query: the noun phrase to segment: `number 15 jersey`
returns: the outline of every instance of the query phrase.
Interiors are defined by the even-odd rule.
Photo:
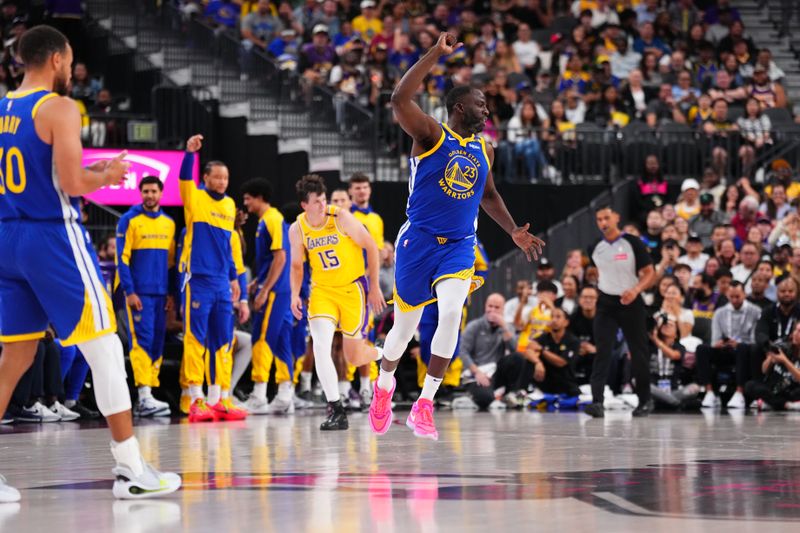
[[[355,241],[340,230],[337,223],[340,208],[330,205],[326,209],[326,215],[323,224],[315,228],[309,224],[305,213],[300,214],[297,219],[302,236],[304,246],[307,251],[311,272],[311,282],[312,286],[342,287],[351,284],[366,274],[362,249]]]

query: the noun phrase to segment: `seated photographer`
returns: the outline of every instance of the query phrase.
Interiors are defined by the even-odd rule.
[[[761,370],[769,343],[787,339],[791,333],[795,325],[800,322],[800,304],[798,304],[798,282],[790,276],[785,276],[777,281],[778,302],[764,309],[757,324],[755,334],[755,345],[751,353],[751,358],[749,367],[751,378],[760,379],[763,375]]]
[[[671,320],[659,321],[650,335],[650,355],[651,395],[655,403],[661,407],[678,408],[684,402],[697,396],[700,388],[695,384],[685,387],[681,387],[681,364],[686,350],[678,341],[678,331],[676,323]]]
[[[654,315],[657,321],[669,320],[675,322],[678,329],[680,339],[690,336],[695,323],[693,311],[684,307],[685,297],[683,289],[678,284],[673,284],[664,291],[664,297],[660,308]]]
[[[754,342],[755,329],[761,312],[757,306],[745,300],[744,285],[739,281],[732,281],[727,293],[729,303],[715,311],[712,321],[712,336],[711,345],[699,345],[696,351],[696,367],[698,382],[705,387],[706,392],[701,406],[705,408],[712,408],[719,405],[719,400],[715,394],[712,382],[712,371],[724,366],[734,366],[736,370],[736,391],[727,404],[728,409],[745,409],[744,386],[749,374],[750,345]]]
[[[532,380],[542,392],[552,394],[563,394],[569,396],[578,396],[580,392],[572,367],[573,361],[580,349],[580,343],[576,337],[567,331],[570,319],[562,308],[555,308],[552,313],[552,317],[549,327],[549,332],[543,333],[530,341],[523,356],[525,360],[520,371],[519,390],[526,390]]]
[[[763,401],[775,410],[800,410],[800,324],[796,324],[790,336],[789,342],[785,341],[774,342],[769,345],[762,367],[763,379],[748,381],[745,387],[745,394],[748,401],[757,400]]]

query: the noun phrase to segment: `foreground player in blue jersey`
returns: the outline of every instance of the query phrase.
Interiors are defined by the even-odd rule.
[[[474,276],[474,250],[479,206],[483,208],[511,237],[530,259],[537,259],[544,243],[528,232],[529,224],[517,226],[494,185],[491,170],[494,157],[493,147],[476,134],[482,131],[489,114],[483,92],[469,87],[456,87],[445,97],[449,122],[440,124],[421,110],[414,100],[417,89],[431,69],[444,56],[450,55],[461,46],[452,35],[442,32],[437,42],[403,77],[392,94],[392,107],[401,127],[413,138],[406,222],[397,236],[394,298],[395,322],[386,339],[380,373],[369,414],[370,424],[374,432],[381,434],[387,432],[392,422],[391,398],[395,388],[394,374],[401,356],[415,332],[425,306],[436,301],[440,319],[431,343],[432,355],[420,397],[413,407],[406,423],[416,436],[436,440],[438,436],[433,418],[433,400],[455,349],[463,304],[469,292],[479,287],[482,281]]]
[[[107,185],[120,185],[130,165],[124,162],[125,152],[113,159],[82,169],[81,116],[75,103],[65,96],[71,76],[72,50],[65,36],[49,26],[38,26],[27,31],[19,42],[19,54],[27,69],[19,90],[7,94],[0,102],[0,228],[0,341],[4,344],[0,365],[0,413],[4,412],[17,382],[33,361],[38,343],[51,323],[64,346],[78,346],[92,370],[97,406],[108,422],[112,437],[111,450],[116,462],[113,494],[119,498],[140,498],[166,494],[179,489],[182,480],[175,474],[158,472],[143,461],[132,425],[131,402],[126,381],[122,344],[117,336],[112,304],[104,286],[97,259],[80,222],[79,197]],[[17,501],[20,493],[6,484],[0,475],[0,502]]]

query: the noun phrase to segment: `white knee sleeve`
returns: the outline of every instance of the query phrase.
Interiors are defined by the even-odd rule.
[[[78,344],[78,348],[84,356],[92,372],[96,402],[99,410],[106,417],[126,411],[131,409],[131,401],[126,380],[126,374],[122,344],[116,334],[111,333],[93,340]]]
[[[383,357],[390,361],[396,361],[402,356],[415,333],[422,316],[424,308],[417,309],[407,312],[400,311],[398,304],[394,304],[394,323],[385,340],[383,352]]]
[[[435,288],[438,301],[439,318],[437,328],[431,342],[431,353],[437,356],[445,358],[452,358],[456,348],[463,306],[469,291],[471,280],[465,280],[454,278],[447,278],[438,283]]]
[[[337,373],[332,356],[332,344],[335,331],[335,325],[329,320],[321,318],[309,320],[309,327],[313,342],[314,361],[317,374],[325,395],[328,402],[335,402],[339,400],[338,381]]]
[[[233,354],[233,360],[231,384],[231,389],[234,389],[244,374],[252,358],[252,347],[251,334],[235,329],[234,334],[236,342],[236,349]]]

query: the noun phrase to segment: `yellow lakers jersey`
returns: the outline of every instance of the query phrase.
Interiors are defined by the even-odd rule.
[[[323,224],[317,227],[313,227],[309,224],[305,212],[298,216],[297,221],[302,234],[303,244],[306,249],[311,270],[311,286],[318,285],[332,287],[346,286],[365,275],[365,267],[361,247],[352,239],[341,231],[337,224],[337,217],[340,209],[335,206],[328,206]]]

